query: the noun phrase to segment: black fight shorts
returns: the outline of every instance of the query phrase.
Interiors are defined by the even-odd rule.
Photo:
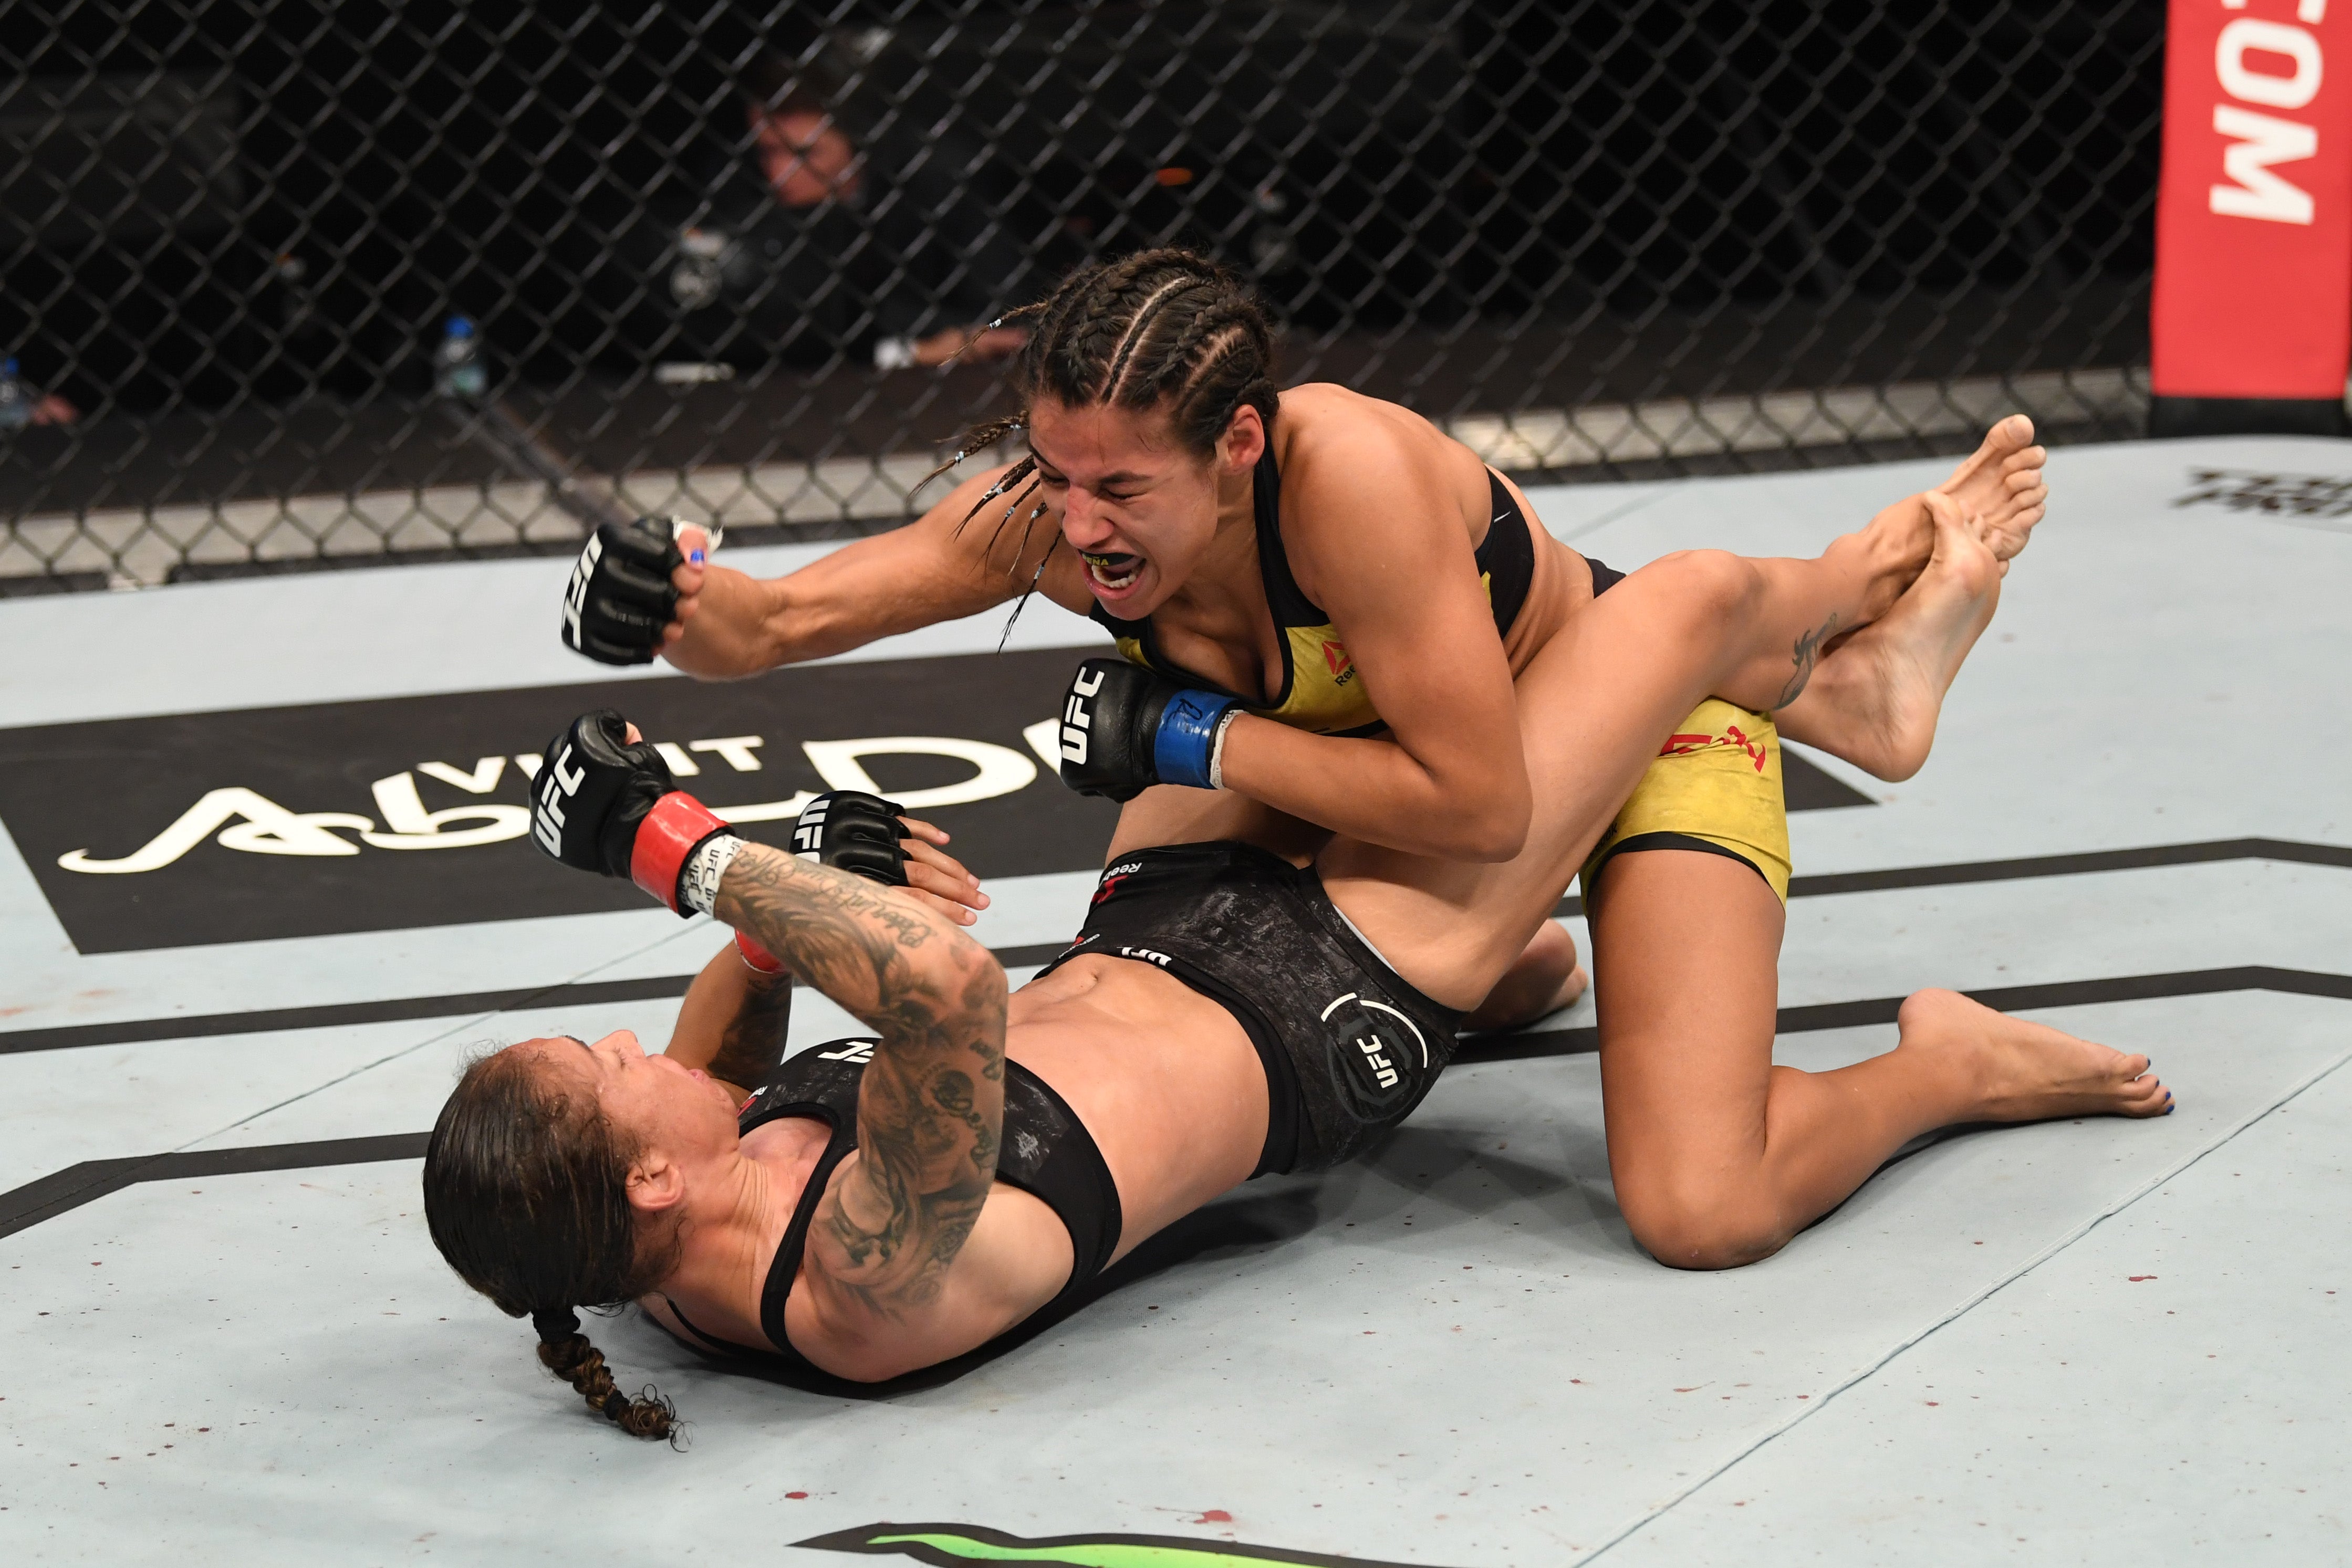
[[[1401,978],[1351,930],[1330,902],[1316,873],[1245,844],[1223,841],[1158,848],[1121,856],[1103,873],[1079,938],[1048,967],[1096,954],[1155,964],[1229,1010],[1246,1030],[1265,1068],[1270,1096],[1267,1141],[1255,1174],[1325,1171],[1360,1155],[1419,1105],[1454,1054],[1462,1015],[1433,1001]]]

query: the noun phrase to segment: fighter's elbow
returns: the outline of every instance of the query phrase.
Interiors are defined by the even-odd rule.
[[[966,1026],[1002,1030],[1009,991],[1007,973],[992,953],[961,927],[937,915],[929,921],[935,952],[930,966],[933,986]]]
[[[1422,852],[1468,862],[1497,863],[1515,860],[1524,850],[1532,827],[1532,804],[1528,790],[1492,788],[1470,791],[1460,809],[1437,814],[1445,827]]]
[[[1514,821],[1499,821],[1485,828],[1460,849],[1459,858],[1471,862],[1499,863],[1515,860],[1524,851],[1531,825],[1530,814],[1522,812]]]

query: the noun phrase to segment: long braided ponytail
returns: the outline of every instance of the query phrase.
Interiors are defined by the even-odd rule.
[[[1270,429],[1278,407],[1272,332],[1261,306],[1244,282],[1214,261],[1185,249],[1160,247],[1078,269],[1045,298],[989,323],[992,328],[1026,321],[1034,323],[1030,339],[1013,362],[1010,378],[1021,412],[972,428],[930,478],[1028,427],[1031,407],[1043,396],[1070,407],[1109,406],[1139,412],[1164,411],[1177,442],[1198,457],[1209,456],[1241,407],[1255,407]],[[977,500],[958,528],[1000,497],[1011,497],[991,536],[987,553],[992,558],[1003,532],[1039,489],[1034,456],[1024,456]],[[1037,497],[1022,525],[1020,557],[1045,503]],[[1060,540],[1057,537],[1028,584],[1033,593]]]
[[[425,1216],[435,1246],[457,1274],[510,1316],[529,1316],[539,1336],[538,1357],[551,1372],[571,1383],[592,1409],[635,1437],[682,1442],[683,1431],[673,1405],[649,1385],[634,1398],[620,1391],[604,1357],[583,1332],[574,1306],[618,1306],[647,1293],[667,1271],[669,1260],[645,1245],[625,1192],[632,1149],[594,1106],[540,1083],[520,1056],[503,1051],[478,1060],[466,1071],[429,1137],[423,1178]]]

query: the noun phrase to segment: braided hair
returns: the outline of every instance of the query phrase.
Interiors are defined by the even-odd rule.
[[[1223,267],[1188,249],[1157,248],[1076,270],[1045,299],[1010,312],[989,327],[1033,321],[1032,335],[1012,365],[1011,382],[1020,412],[967,431],[957,450],[930,477],[1029,426],[1031,409],[1041,395],[1072,408],[1097,406],[1164,413],[1178,444],[1200,458],[1209,457],[1241,407],[1255,408],[1270,430],[1277,407],[1272,333],[1262,306],[1244,284]],[[1040,490],[1034,455],[1024,456],[974,503],[958,529],[1001,496],[1011,497],[988,542],[991,556],[1016,511]],[[1045,504],[1039,497],[1023,522],[1019,558]],[[1058,535],[1028,584],[1032,593],[1060,541]]]
[[[634,1437],[680,1443],[683,1432],[672,1404],[648,1385],[635,1399],[620,1391],[604,1356],[583,1333],[573,1306],[617,1307],[650,1291],[674,1260],[643,1245],[625,1188],[636,1150],[589,1100],[546,1086],[513,1051],[499,1051],[472,1062],[445,1106],[428,1140],[423,1180],[425,1217],[436,1248],[458,1275],[510,1316],[529,1316],[539,1336],[538,1357],[550,1371],[570,1382],[593,1409]]]

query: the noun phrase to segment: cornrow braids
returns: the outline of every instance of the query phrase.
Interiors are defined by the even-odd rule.
[[[1172,298],[1199,288],[1214,287],[1208,279],[1181,277],[1160,283],[1137,308],[1113,350],[1108,370],[1104,372],[1101,402],[1116,405],[1126,388],[1130,369],[1138,349],[1146,341],[1159,316]],[[1146,370],[1144,379],[1155,379]]]
[[[1027,425],[1031,406],[1042,396],[1071,407],[1112,406],[1144,412],[1165,408],[1178,441],[1198,457],[1210,455],[1240,407],[1255,407],[1270,427],[1278,408],[1272,332],[1260,303],[1239,278],[1214,262],[1189,250],[1160,247],[1079,269],[1065,279],[1048,298],[998,319],[1035,321],[1033,335],[1013,362],[1012,382],[1021,412],[972,429],[932,477]],[[1033,470],[1034,459],[1027,458],[980,503],[983,505]]]
[[[1255,407],[1270,425],[1277,409],[1272,333],[1261,305],[1241,280],[1214,262],[1190,251],[1163,247],[1075,275],[1061,287],[1040,330],[1015,363],[1015,384],[1024,404],[1045,396],[1072,407],[1106,405],[1142,412],[1165,409],[1178,442],[1198,456],[1211,453],[1241,406]]]
[[[955,452],[923,477],[916,489],[958,466],[967,456],[988,450],[1013,434],[1026,429],[1026,417],[1025,413],[978,424],[966,432]],[[1001,485],[982,498],[983,502],[1003,491]]]
[[[1014,308],[989,321],[977,330],[967,334],[963,341],[943,364],[942,369],[954,366],[981,341],[984,334],[1016,323],[1038,313],[1044,308],[1041,302]]]
[[[1057,530],[1041,559],[1029,582],[1018,600],[1002,632],[996,652],[1001,654],[1008,644],[1011,632],[1027,604],[1036,592],[1046,566],[1063,545],[1063,538]],[[1023,542],[1025,549],[1028,530],[1045,512],[1045,503],[1041,497],[1024,524]],[[1008,566],[1008,576],[1013,568]]]
[[[1278,407],[1272,333],[1261,305],[1237,277],[1213,261],[1187,250],[1161,247],[1080,269],[1065,279],[1048,298],[998,318],[990,328],[1026,319],[1036,325],[1013,363],[1012,380],[1021,411],[968,430],[955,452],[925,482],[1029,426],[1031,406],[1042,396],[1071,407],[1110,406],[1147,413],[1164,409],[1178,442],[1197,457],[1209,456],[1242,406],[1255,407],[1270,428]],[[1022,504],[1037,490],[1035,457],[1025,455],[977,499],[956,527],[957,534],[997,497],[1013,496],[987,541],[992,558]],[[1062,540],[1056,534],[1006,623],[1000,652]],[[1046,509],[1041,496],[1023,522],[1010,573],[1028,549],[1031,532]]]
[[[604,1358],[582,1332],[574,1305],[618,1307],[652,1291],[675,1261],[677,1239],[673,1232],[667,1249],[647,1244],[626,1197],[627,1176],[637,1149],[587,1100],[542,1084],[525,1058],[502,1051],[476,1060],[462,1076],[428,1139],[423,1179],[425,1217],[435,1246],[458,1276],[511,1317],[530,1316],[538,1334],[541,1363],[573,1385],[592,1408],[633,1436],[682,1445],[684,1429],[672,1405],[649,1385],[634,1399],[619,1391]]]

